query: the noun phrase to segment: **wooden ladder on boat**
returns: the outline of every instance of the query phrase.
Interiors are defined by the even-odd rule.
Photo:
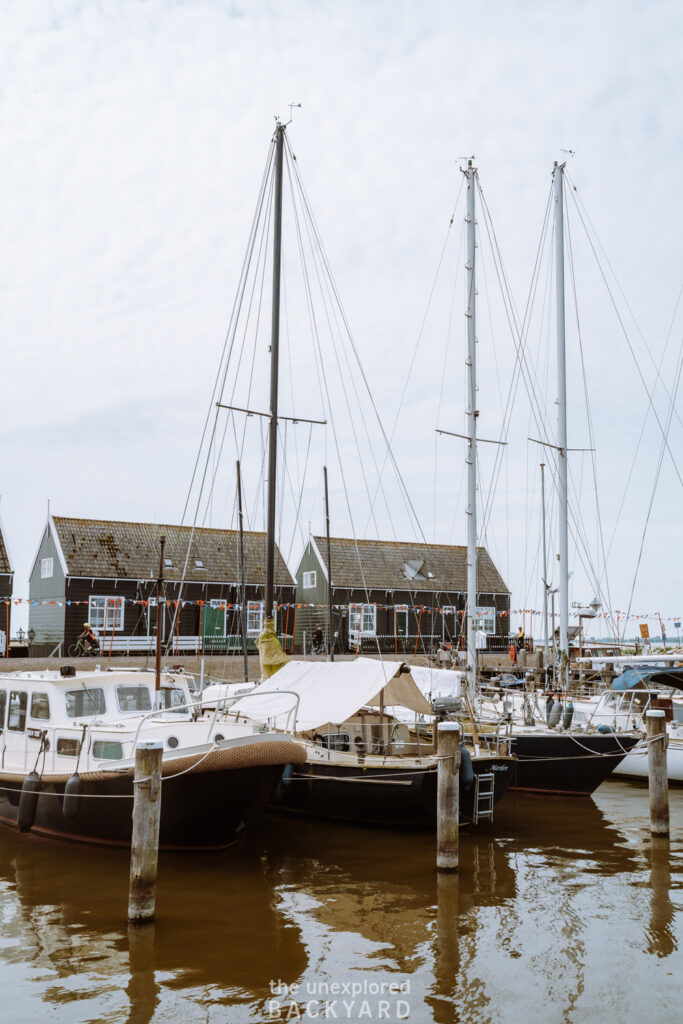
[[[473,824],[477,824],[480,820],[487,819],[493,821],[494,803],[494,791],[495,781],[493,772],[474,775]]]

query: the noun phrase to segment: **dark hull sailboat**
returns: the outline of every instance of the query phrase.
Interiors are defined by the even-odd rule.
[[[279,810],[315,817],[356,823],[398,827],[431,828],[436,825],[437,803],[437,772],[434,764],[388,766],[330,763],[312,763],[309,759],[304,765],[287,767],[275,794],[274,806]],[[481,791],[476,778],[493,775],[492,804],[498,803],[513,780],[514,762],[508,757],[476,756],[471,759],[473,777],[461,772],[459,792],[459,815],[461,824],[477,822],[479,816],[478,795]]]
[[[279,736],[274,742],[245,744],[238,748],[212,750],[207,754],[163,761],[159,848],[190,851],[224,849],[237,843],[270,800],[286,765],[303,759],[303,747]],[[131,843],[133,795],[133,769],[118,771],[103,770],[83,773],[79,778],[78,793],[65,794],[67,777],[45,774],[35,786],[35,800],[27,800],[22,791],[23,776],[8,772],[0,773],[0,822],[37,835],[99,845],[126,847]],[[187,763],[196,762],[196,770]]]
[[[516,757],[512,770],[510,790],[552,795],[590,796],[613,771],[639,741],[640,737],[634,733],[557,734],[551,731],[543,732],[529,727],[529,731],[513,731],[511,751]]]

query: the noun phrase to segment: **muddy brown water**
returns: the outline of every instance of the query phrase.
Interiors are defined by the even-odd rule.
[[[407,1021],[420,1024],[462,1021],[549,1024],[612,1021],[672,1022],[683,1015],[683,789],[671,790],[671,839],[654,841],[649,835],[647,788],[614,780],[603,785],[592,800],[507,796],[497,809],[494,823],[461,837],[461,870],[457,876],[436,881],[433,835],[380,831],[270,817],[240,853],[160,856],[156,924],[131,930],[126,924],[128,858],[125,853],[51,842],[0,828],[0,1022],[100,1022],[237,1024],[275,1020]]]

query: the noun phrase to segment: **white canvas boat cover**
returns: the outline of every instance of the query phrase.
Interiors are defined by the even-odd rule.
[[[345,662],[321,662],[291,661],[249,695],[245,695],[232,706],[231,711],[241,713],[260,722],[270,722],[279,727],[304,731],[321,727],[327,723],[341,724],[365,706],[379,706],[382,693],[385,706],[400,705],[420,714],[431,714],[431,707],[416,685],[407,666],[400,662],[359,658]],[[295,726],[292,715],[299,698]]]
[[[411,674],[416,684],[420,690],[427,698],[432,700],[437,697],[456,697],[462,695],[465,688],[465,673],[457,670],[435,668],[428,666],[411,666]]]

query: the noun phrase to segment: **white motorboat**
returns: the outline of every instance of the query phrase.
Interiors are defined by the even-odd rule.
[[[98,844],[123,845],[130,844],[135,750],[139,742],[153,740],[163,743],[160,847],[193,849],[220,848],[234,844],[254,816],[266,806],[287,764],[302,762],[304,749],[285,733],[269,731],[243,717],[240,723],[199,718],[200,707],[191,701],[186,677],[163,672],[157,689],[155,672],[78,671],[66,665],[60,670],[9,673],[0,676],[0,821],[24,831]]]

